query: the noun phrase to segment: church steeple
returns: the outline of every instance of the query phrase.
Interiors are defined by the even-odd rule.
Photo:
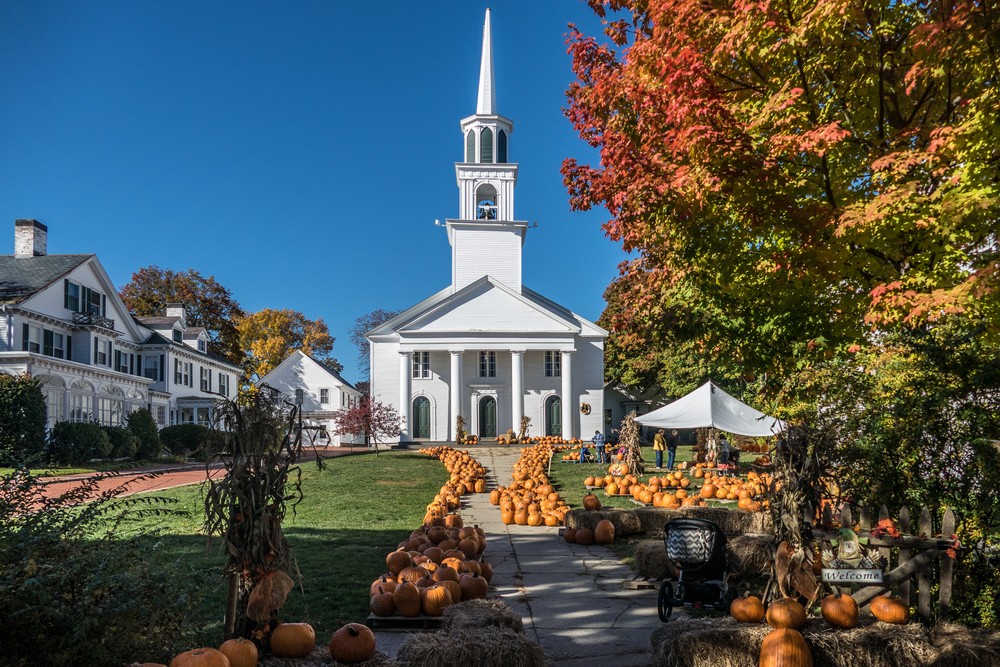
[[[513,121],[497,113],[493,60],[490,10],[487,9],[484,25],[476,113],[461,120],[464,141],[465,161],[456,163],[456,174],[459,190],[459,219],[447,221],[449,240],[452,246],[453,276],[453,289],[457,290],[488,274],[516,291],[521,291],[521,250],[528,224],[514,219],[514,192],[518,171],[517,164],[508,162],[508,141],[513,129]]]
[[[493,74],[493,63],[490,18],[490,10],[487,8],[484,26],[477,107],[476,111],[477,115],[495,115],[495,88]]]

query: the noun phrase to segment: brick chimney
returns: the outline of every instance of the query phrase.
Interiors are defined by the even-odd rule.
[[[37,256],[45,256],[47,252],[47,227],[36,220],[30,219],[17,219],[15,223],[15,236],[14,253],[16,258],[25,258]]]

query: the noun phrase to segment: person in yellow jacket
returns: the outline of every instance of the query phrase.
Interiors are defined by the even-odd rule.
[[[655,467],[659,469],[663,467],[663,453],[666,449],[665,430],[661,428],[657,432],[654,437],[653,446],[655,461]]]

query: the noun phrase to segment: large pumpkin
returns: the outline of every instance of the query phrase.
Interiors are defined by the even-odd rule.
[[[564,540],[568,543],[575,543],[576,541],[575,537],[577,532],[575,528],[567,527],[564,532]]]
[[[370,610],[375,616],[382,617],[386,617],[394,615],[396,610],[395,599],[392,590],[384,590],[380,587],[370,599]]]
[[[594,540],[597,544],[604,545],[613,543],[615,539],[615,528],[613,523],[607,519],[603,519],[596,524],[594,531]]]
[[[432,586],[424,589],[421,594],[422,600],[422,609],[424,613],[429,616],[441,616],[445,609],[453,604],[452,596],[449,588],[440,584],[436,584]]]
[[[755,596],[748,596],[734,599],[730,607],[730,615],[737,621],[743,623],[759,623],[765,618],[765,610],[762,602],[760,598]]]
[[[792,598],[782,598],[771,603],[766,612],[766,618],[767,622],[771,627],[778,628],[787,628],[798,629],[805,625],[807,616],[805,609],[798,601]]]
[[[213,648],[197,648],[182,653],[173,658],[169,667],[229,667],[229,662],[227,657],[219,651]]]
[[[909,607],[900,599],[887,596],[878,596],[870,602],[870,609],[873,615],[879,620],[887,623],[896,624],[905,624],[909,618]]]
[[[405,582],[398,585],[393,594],[395,606],[398,614],[405,617],[415,617],[420,614],[421,606],[421,599],[419,590],[416,585],[410,582]]]
[[[463,596],[463,600],[480,599],[486,598],[488,591],[488,582],[482,577],[474,573],[462,575],[459,583],[462,589]]]
[[[801,633],[791,628],[779,628],[770,632],[763,641],[759,658],[759,667],[812,667],[813,663],[810,650]]]
[[[307,656],[315,646],[315,633],[313,627],[307,623],[280,623],[271,634],[270,643],[271,651],[276,657],[287,658],[299,658]]]
[[[351,623],[340,628],[333,634],[329,644],[329,650],[332,658],[336,661],[344,663],[357,663],[366,661],[373,655],[376,645],[376,639],[372,631],[364,625]]]
[[[219,647],[219,651],[225,655],[229,661],[230,667],[256,667],[259,655],[256,645],[250,640],[243,638],[233,638],[224,642]]]
[[[392,574],[396,575],[405,568],[410,566],[412,564],[412,560],[409,554],[404,551],[395,551],[388,554],[386,560],[387,567]]]
[[[586,528],[578,528],[575,535],[575,540],[577,544],[586,545],[590,545],[594,543],[594,533],[592,529]]]
[[[849,629],[856,626],[859,618],[859,606],[852,596],[836,593],[826,596],[823,600],[821,606],[821,613],[824,619],[832,626],[843,629]]]

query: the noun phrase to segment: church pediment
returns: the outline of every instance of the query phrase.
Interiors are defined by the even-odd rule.
[[[399,333],[428,333],[437,334],[484,331],[503,333],[509,332],[526,333],[577,333],[581,330],[578,322],[566,318],[546,305],[519,294],[488,278],[484,278],[455,293],[445,300],[396,328]]]

